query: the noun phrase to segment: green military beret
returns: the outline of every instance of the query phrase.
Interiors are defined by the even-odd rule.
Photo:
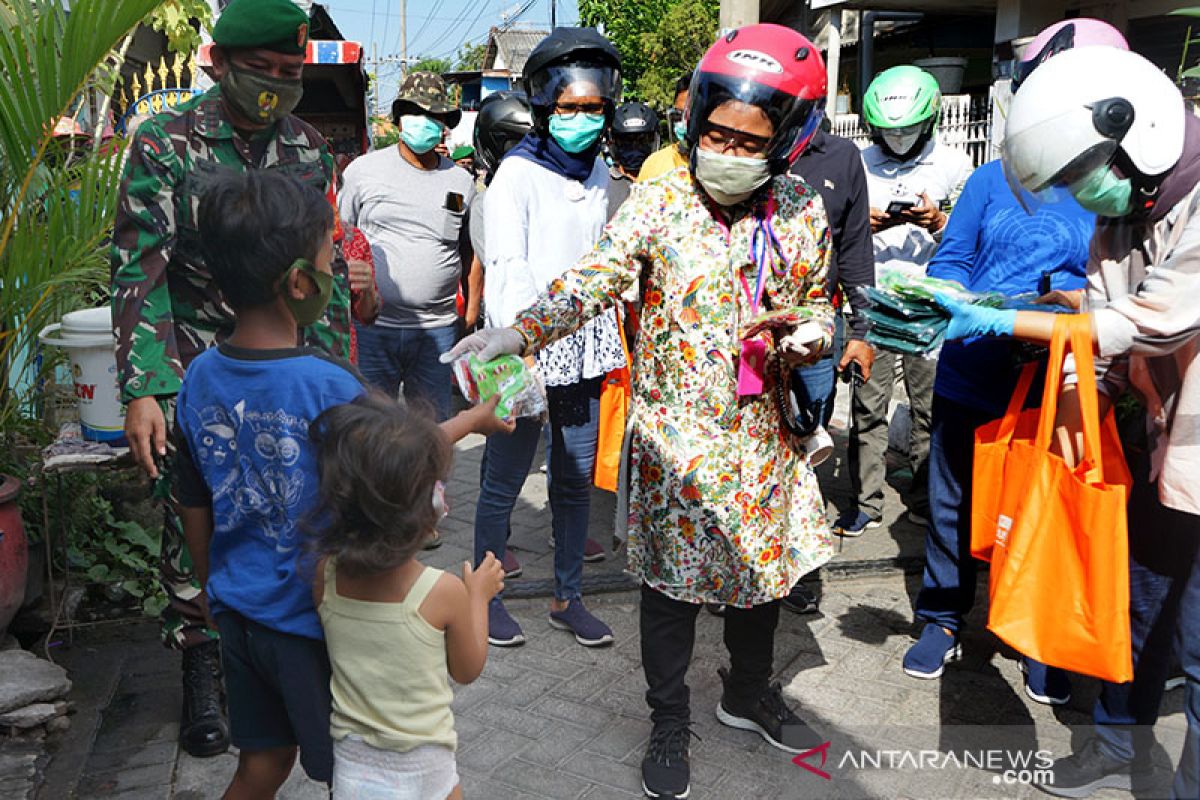
[[[458,145],[451,153],[450,159],[455,161],[473,156],[475,152],[473,147],[469,145]]]
[[[223,11],[212,31],[214,44],[229,49],[249,48],[260,48],[288,54],[305,54],[308,40],[309,18],[292,0],[232,0]]]

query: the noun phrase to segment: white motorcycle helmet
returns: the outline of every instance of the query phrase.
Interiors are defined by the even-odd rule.
[[[1135,53],[1098,45],[1061,52],[1034,71],[1013,98],[1006,125],[1002,156],[1009,185],[1028,211],[1053,187],[1065,187],[1082,206],[1104,217],[1120,217],[1135,212],[1143,213],[1153,206],[1162,180],[1183,153],[1186,109],[1182,95],[1167,76],[1147,60]]]

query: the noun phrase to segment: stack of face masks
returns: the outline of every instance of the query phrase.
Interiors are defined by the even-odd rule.
[[[862,312],[869,324],[866,342],[877,348],[905,355],[916,355],[932,358],[936,356],[944,340],[950,317],[948,313],[935,299],[936,294],[964,302],[993,308],[1063,313],[1071,313],[1071,309],[1060,306],[1035,304],[1036,295],[1028,294],[1011,297],[995,292],[970,292],[956,282],[923,276],[914,276],[897,271],[889,271],[880,276],[877,287],[859,287],[858,291],[869,301],[870,306]]]
[[[935,301],[935,294],[942,294],[962,301],[1000,307],[1004,297],[993,293],[981,294],[968,292],[957,282],[895,272],[887,272],[879,278],[879,287],[859,287],[859,291],[869,300],[871,306],[862,312],[870,325],[865,341],[877,348],[905,355],[934,356],[942,345],[949,322],[949,314]]]

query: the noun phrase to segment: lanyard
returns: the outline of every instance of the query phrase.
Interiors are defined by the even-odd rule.
[[[757,219],[751,239],[751,257],[757,268],[755,287],[752,294],[744,272],[739,269],[739,276],[747,301],[751,304],[751,315],[757,315],[764,290],[769,263],[771,272],[780,278],[786,275],[788,264],[781,254],[782,248],[770,222],[774,209],[773,198],[764,216]]]

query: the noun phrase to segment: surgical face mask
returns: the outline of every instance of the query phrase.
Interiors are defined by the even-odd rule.
[[[605,118],[603,114],[590,114],[576,113],[570,116],[562,115],[551,115],[549,122],[549,132],[556,142],[568,153],[578,154],[591,148],[598,140],[605,126]]]
[[[402,115],[401,120],[401,137],[408,148],[419,155],[427,153],[441,142],[443,134],[443,126],[435,120],[423,115]]]
[[[685,141],[687,132],[687,125],[685,121],[680,120],[672,125],[672,130],[674,137],[677,142],[681,142]]]
[[[695,177],[712,199],[722,206],[735,205],[747,199],[771,178],[770,165],[767,159],[731,156],[697,148]]]
[[[230,106],[248,120],[262,124],[271,125],[290,114],[298,104],[303,94],[303,87],[300,79],[283,79],[255,71],[240,68],[230,64],[228,70],[220,81],[221,93]]]
[[[292,297],[290,293],[285,295],[285,302],[296,322],[297,326],[302,328],[311,325],[320,319],[331,298],[333,277],[330,273],[320,271],[308,259],[297,259],[285,275],[283,280],[286,287],[293,272],[298,271],[310,277],[317,288],[317,293],[298,300]]]
[[[917,144],[921,137],[924,129],[924,122],[893,129],[883,129],[878,131],[881,138],[888,149],[897,156],[904,158],[908,156]]]
[[[1082,207],[1102,217],[1123,217],[1132,210],[1132,188],[1130,180],[1118,178],[1109,165],[1104,165],[1094,170],[1079,180],[1069,185],[1068,190]]]

